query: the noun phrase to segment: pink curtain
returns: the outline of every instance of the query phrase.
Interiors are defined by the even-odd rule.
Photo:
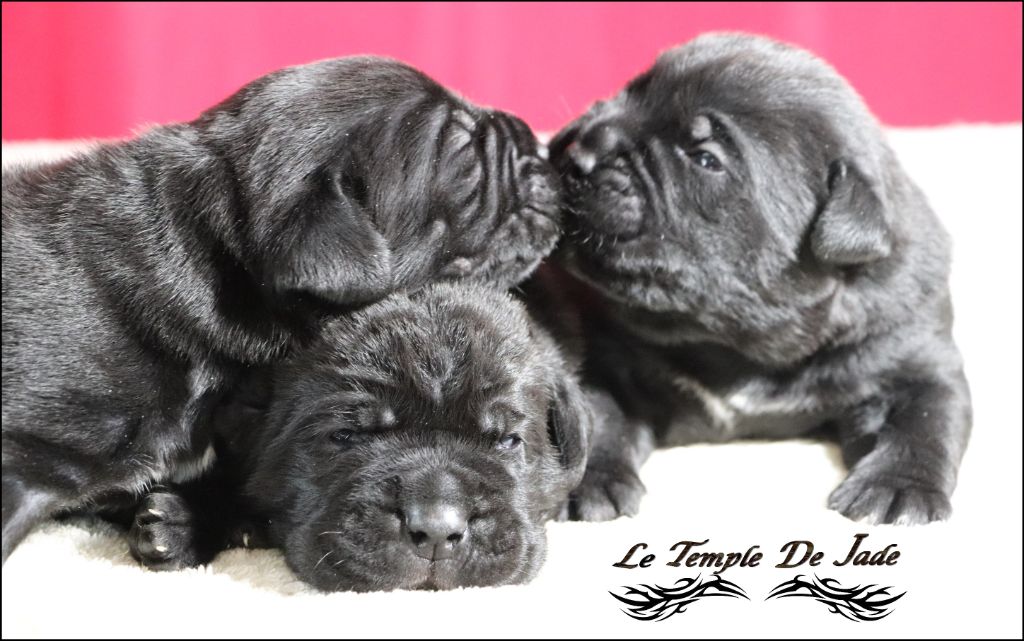
[[[252,79],[277,67],[361,52],[386,55],[409,62],[475,101],[517,112],[538,130],[556,129],[596,99],[612,94],[624,81],[650,64],[657,52],[707,30],[740,30],[767,34],[807,47],[828,59],[849,78],[884,122],[895,125],[928,125],[959,121],[1019,121],[1021,117],[1021,5],[1017,3],[888,4],[748,3],[646,4],[642,3],[438,4],[353,4],[3,3],[3,80],[2,135],[7,139],[125,136],[142,124],[189,119]]]

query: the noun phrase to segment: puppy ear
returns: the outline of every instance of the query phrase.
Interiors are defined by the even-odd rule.
[[[271,263],[268,270],[274,290],[280,294],[309,295],[333,304],[348,305],[372,302],[386,295],[392,286],[391,253],[384,238],[374,227],[354,196],[346,192],[341,181],[332,179],[327,187],[310,196],[293,214],[298,226],[290,235],[293,240]]]
[[[876,189],[856,166],[844,160],[836,160],[830,167],[828,199],[817,218],[810,236],[811,250],[818,259],[831,265],[848,266],[868,263],[887,257],[892,249],[891,229],[885,219],[885,206]]]
[[[586,466],[589,450],[590,437],[593,430],[593,417],[592,410],[576,380],[568,376],[563,376],[556,385],[548,414],[548,437],[552,445],[558,453],[558,462],[564,473],[564,490],[568,491],[577,486],[582,479]]]

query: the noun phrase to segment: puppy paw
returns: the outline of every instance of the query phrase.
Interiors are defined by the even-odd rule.
[[[589,466],[579,486],[572,492],[558,515],[558,520],[597,521],[607,521],[623,516],[633,516],[637,513],[646,488],[633,468],[625,463],[610,464]]]
[[[855,471],[831,493],[827,506],[853,520],[879,524],[918,525],[949,518],[952,510],[949,498],[946,493],[936,487],[895,474],[858,475]]]
[[[193,512],[185,499],[172,491],[161,488],[156,488],[140,501],[133,523],[128,534],[130,552],[136,560],[153,570],[175,570],[200,565],[197,547],[197,526]]]

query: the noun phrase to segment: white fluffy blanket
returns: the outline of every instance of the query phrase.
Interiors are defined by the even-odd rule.
[[[2,568],[2,636],[157,637],[353,637],[660,636],[771,636],[776,637],[893,636],[1021,636],[1021,309],[1022,133],[1020,125],[891,130],[891,140],[910,174],[918,181],[955,238],[952,285],[957,315],[955,333],[964,355],[975,406],[974,433],[964,461],[951,521],[919,528],[875,527],[852,523],[824,508],[827,495],[845,475],[835,447],[805,442],[751,443],[680,448],[656,453],[642,471],[649,492],[638,517],[603,524],[551,523],[547,564],[530,585],[436,593],[318,594],[297,581],[275,551],[230,551],[205,568],[173,573],[154,573],[134,565],[122,540],[97,527],[49,524],[30,536]],[[683,540],[711,540],[704,548],[726,552],[758,545],[765,556],[759,567],[731,568],[724,575],[744,588],[750,599],[707,598],[659,624],[628,618],[608,592],[639,583],[668,585],[701,569],[667,566],[670,545]],[[800,573],[838,578],[843,584],[877,583],[905,593],[889,616],[877,622],[850,622],[810,599],[763,600],[773,586]],[[895,566],[856,568],[831,565],[845,557],[855,533],[870,533],[864,544],[873,551],[895,542],[901,554]],[[825,556],[819,568],[777,569],[782,544],[793,539],[810,540]],[[3,162],[63,153],[66,144],[9,145],[3,146]],[[612,567],[634,543],[644,542],[657,557],[650,568],[629,570]]]

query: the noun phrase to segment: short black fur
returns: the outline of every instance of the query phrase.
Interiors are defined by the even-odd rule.
[[[319,320],[437,279],[466,278],[506,288],[524,278],[555,244],[558,233],[557,181],[526,125],[508,114],[479,108],[457,97],[417,71],[392,60],[357,56],[280,70],[255,81],[190,123],[156,127],[132,140],[102,145],[60,162],[3,172],[3,558],[41,520],[60,511],[102,505],[106,496],[136,491],[194,470],[210,441],[198,427],[241,368],[274,361],[315,336]]]
[[[210,474],[189,483],[157,488],[137,507],[129,538],[134,556],[153,569],[172,569],[205,563],[226,547],[280,546],[296,575],[322,590],[448,589],[461,586],[518,583],[532,579],[545,557],[544,522],[557,514],[584,474],[592,417],[570,364],[553,341],[509,295],[478,286],[438,283],[408,296],[394,295],[349,316],[331,321],[317,341],[271,369],[254,370],[215,413],[219,460]],[[433,541],[426,533],[437,519],[452,532]]]
[[[583,327],[586,356],[585,381],[605,393],[605,419],[597,421],[588,473],[576,494],[576,518],[603,519],[636,512],[644,490],[637,473],[653,447],[757,437],[790,437],[830,428],[836,432],[851,474],[832,494],[828,505],[851,518],[887,523],[925,523],[950,516],[950,497],[971,427],[971,404],[960,355],[951,337],[952,313],[948,284],[950,241],[923,195],[905,173],[861,99],[831,67],[806,52],[758,37],[712,34],[668,51],[612,99],[598,103],[554,138],[550,157],[563,176],[570,215],[568,242],[545,277],[572,296]]]

